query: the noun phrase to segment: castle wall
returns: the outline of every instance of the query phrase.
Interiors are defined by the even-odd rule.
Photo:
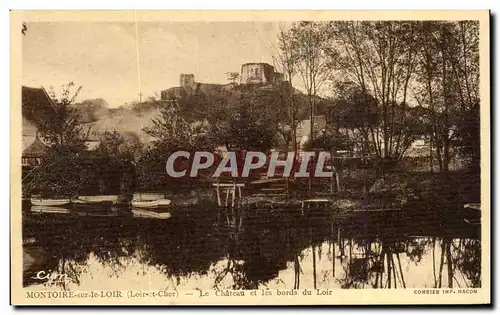
[[[283,80],[283,76],[281,73],[277,73],[272,65],[265,63],[248,63],[241,66],[240,80],[240,84],[273,84],[281,82]],[[182,95],[188,95],[197,91],[202,86],[206,86],[206,84],[196,83],[195,80],[194,74],[180,74],[179,81],[179,87],[170,88],[166,90],[161,91],[161,100],[167,100],[173,97],[179,97]]]
[[[260,83],[265,84],[273,82],[274,71],[274,67],[268,64],[260,63],[251,63],[242,65],[241,69],[240,82],[242,84],[258,84]]]
[[[275,75],[274,67],[268,64],[262,64],[263,70],[266,80],[267,81],[263,83],[274,83],[274,73]]]

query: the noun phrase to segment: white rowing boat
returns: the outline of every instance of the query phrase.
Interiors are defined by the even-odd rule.
[[[171,217],[171,214],[168,212],[160,212],[150,211],[143,209],[132,209],[132,214],[133,212],[134,217],[143,218],[163,219],[167,219]]]
[[[472,226],[480,226],[481,224],[481,205],[478,203],[470,203],[464,205],[464,209],[470,210],[463,214],[465,215],[464,216],[464,222]]]
[[[94,196],[80,196],[79,195],[78,200],[88,202],[102,202],[106,201],[117,202],[119,198],[119,196],[117,195],[96,195]]]
[[[479,203],[468,203],[470,204],[465,204],[464,207],[466,209],[478,210],[479,212],[481,209],[481,207]]]
[[[165,206],[169,206],[171,202],[171,200],[167,199],[159,199],[157,200],[132,200],[131,203],[133,207],[144,208],[153,208]]]
[[[35,198],[31,198],[30,200],[32,205],[37,206],[61,206],[66,205],[71,203],[71,200],[69,199],[47,199]]]

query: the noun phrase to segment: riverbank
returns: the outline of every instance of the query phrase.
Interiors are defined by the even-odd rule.
[[[320,198],[330,200],[333,208],[339,210],[347,210],[402,209],[406,211],[419,211],[423,213],[458,210],[468,203],[480,203],[480,177],[478,173],[467,169],[461,169],[445,173],[409,171],[388,173],[377,178],[362,171],[356,172],[344,172],[340,182],[340,190],[332,194],[325,185],[313,185],[310,195],[300,189],[294,189],[295,185],[290,185],[287,191],[285,186],[279,194],[266,188],[260,190],[250,187],[243,187],[243,205],[259,208],[300,207],[303,200]],[[217,199],[213,188],[207,186],[169,192],[164,195],[171,200],[174,207],[210,207],[217,206]]]
[[[372,179],[364,188],[361,184],[366,177],[361,173],[351,172],[351,177],[345,176],[341,183],[343,189],[333,194],[324,191],[315,186],[311,197],[305,196],[303,192],[290,189],[279,194],[265,190],[244,187],[242,191],[242,199],[237,201],[235,215],[257,222],[287,222],[292,225],[312,218],[316,225],[332,221],[359,224],[382,219],[389,222],[412,221],[424,222],[428,225],[462,226],[467,214],[463,204],[480,201],[480,178],[476,173],[465,170],[451,171],[446,174],[426,172],[407,172],[389,173],[377,179]],[[219,218],[229,223],[229,217],[233,215],[232,211],[218,205],[215,189],[209,184],[202,187],[185,189],[177,187],[175,191],[166,191],[161,194],[172,201],[171,206],[166,211],[171,212],[172,218],[168,220],[186,217],[196,220],[208,220]],[[65,221],[73,215],[57,214],[43,216],[32,214],[29,207],[22,207],[26,226],[34,226],[50,222]],[[125,206],[103,218],[96,218],[96,220],[123,221],[133,217],[129,206]],[[310,198],[319,199],[314,211],[305,214],[303,203]],[[357,175],[357,186],[350,184]],[[76,216],[76,220],[84,220],[82,216]],[[85,221],[93,219],[85,217]]]

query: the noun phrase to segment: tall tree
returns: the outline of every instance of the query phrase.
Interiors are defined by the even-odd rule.
[[[247,86],[241,88],[233,97],[227,105],[216,111],[214,116],[209,116],[209,120],[211,127],[211,132],[218,143],[225,143],[228,148],[235,148],[243,150],[251,150],[266,151],[276,144],[276,136],[278,132],[279,112],[280,101],[273,90],[258,89],[257,87]]]
[[[155,143],[159,144],[160,143],[174,147],[180,147],[184,146],[187,147],[192,144],[196,136],[194,127],[191,123],[187,121],[181,113],[181,110],[175,97],[174,97],[169,100],[160,102],[160,115],[152,120],[152,126],[144,128],[144,131],[149,135],[155,138]]]
[[[447,171],[451,160],[456,151],[452,146],[457,145],[460,152],[470,156],[472,160],[479,161],[479,90],[479,46],[478,23],[473,21],[445,22],[425,21],[420,24],[419,49],[419,62],[417,79],[421,86],[416,88],[420,99],[420,103],[428,104],[431,120],[430,149],[431,159],[435,150],[440,171]]]
[[[460,21],[455,24],[456,49],[459,53],[451,55],[451,63],[452,71],[455,76],[456,84],[453,85],[458,96],[460,106],[459,111],[459,119],[456,136],[457,138],[456,144],[458,145],[460,153],[470,158],[473,166],[479,166],[480,162],[480,136],[479,83],[479,23],[476,21]]]
[[[342,82],[335,85],[335,95],[333,104],[329,112],[329,117],[330,123],[338,134],[341,130],[345,131],[345,135],[354,143],[361,145],[361,151],[364,155],[374,151],[374,147],[368,148],[367,145],[371,143],[370,133],[378,124],[379,117],[376,99],[371,95],[364,91],[357,85],[351,82]]]
[[[316,113],[316,106],[318,95],[324,84],[328,81],[333,70],[327,57],[329,45],[329,35],[326,31],[327,24],[323,22],[302,21],[294,24],[290,29],[290,33],[292,44],[292,53],[294,57],[294,67],[301,79],[307,94],[309,103],[311,127],[310,128],[310,137],[314,139],[314,117]]]
[[[78,110],[73,105],[82,87],[80,86],[76,87],[73,82],[62,86],[61,94],[58,96],[52,87],[48,92],[53,110],[50,117],[33,115],[33,121],[43,139],[51,145],[70,145],[80,143],[87,138],[89,131],[82,123],[82,118]]]
[[[401,22],[385,21],[367,22],[331,22],[329,29],[333,43],[330,50],[331,59],[335,66],[336,71],[341,80],[355,82],[361,89],[364,95],[371,95],[375,98],[380,116],[380,125],[370,129],[370,134],[377,156],[391,158],[399,158],[404,150],[401,146],[407,135],[401,132],[405,129],[398,125],[398,118],[406,111],[409,87],[412,81],[416,63],[415,58],[417,46],[415,42],[416,32],[415,22]]]
[[[291,133],[290,137],[292,142],[292,148],[295,153],[297,150],[297,127],[299,122],[298,117],[298,112],[299,108],[298,103],[294,96],[293,81],[297,74],[297,64],[298,60],[296,52],[294,50],[293,39],[291,30],[285,29],[285,25],[280,25],[280,31],[278,35],[278,47],[275,52],[274,61],[275,66],[283,75],[284,82],[277,84],[281,98],[285,104],[284,108],[286,108],[285,113],[286,120],[285,125],[280,128],[284,131],[290,131]]]

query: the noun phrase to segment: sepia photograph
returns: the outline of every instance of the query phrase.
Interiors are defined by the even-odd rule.
[[[246,12],[88,11],[12,11],[11,16],[12,52],[11,101],[11,167],[12,303],[17,305],[106,304],[176,305],[231,304],[482,304],[490,302],[490,187],[489,11]]]

